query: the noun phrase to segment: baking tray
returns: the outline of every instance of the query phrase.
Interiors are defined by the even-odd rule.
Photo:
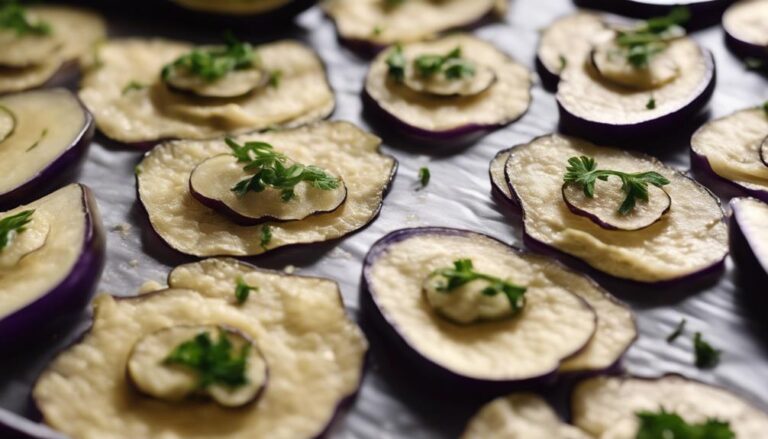
[[[298,250],[281,250],[252,261],[261,266],[278,269],[294,265],[297,273],[332,278],[339,282],[349,312],[358,317],[361,262],[368,248],[383,235],[398,228],[420,226],[448,226],[484,232],[515,245],[521,246],[521,221],[492,199],[487,165],[497,151],[557,130],[557,109],[554,96],[538,84],[534,86],[532,107],[521,120],[461,150],[419,146],[378,132],[385,138],[384,152],[394,155],[400,162],[399,172],[378,219],[365,229],[341,241]],[[682,294],[649,290],[625,298],[635,310],[641,335],[622,363],[631,374],[652,375],[674,372],[736,390],[764,408],[768,407],[768,322],[765,305],[755,300],[754,293],[768,294],[767,286],[748,285],[738,277],[729,258],[725,275],[715,285]],[[367,373],[356,401],[330,434],[331,438],[438,438],[459,436],[466,421],[483,401],[485,397],[461,395],[439,387],[427,377],[414,376],[398,354],[389,350],[378,334],[363,323],[372,345]],[[149,231],[144,212],[135,200],[134,168],[142,154],[97,136],[78,180],[94,189],[108,234],[107,265],[98,291],[122,296],[133,295],[145,280],[163,281],[170,267],[193,260],[168,249]],[[368,62],[338,45],[333,25],[316,6],[300,16],[295,25],[281,26],[266,38],[259,27],[240,26],[237,33],[253,42],[285,36],[300,39],[316,49],[327,65],[329,77],[337,97],[337,109],[332,119],[347,120],[377,132],[362,116],[360,95]],[[18,416],[34,417],[28,394],[34,379],[60,348],[75,339],[87,325],[88,315],[73,316],[54,335],[0,361],[0,418],[30,431],[40,428]],[[513,2],[505,21],[475,30],[478,35],[495,43],[532,70],[539,33],[551,20],[575,10],[567,0],[520,0]],[[693,33],[693,37],[714,53],[717,62],[718,82],[708,117],[718,117],[768,99],[767,78],[745,70],[741,63],[724,48],[722,28],[716,27]],[[217,24],[185,23],[169,14],[152,14],[153,8],[133,7],[106,11],[112,36],[157,35],[207,42],[218,39],[225,29]],[[682,337],[671,346],[664,340],[682,318],[687,319],[689,331],[702,331],[712,344],[724,350],[721,365],[709,372],[694,368],[690,337]],[[688,142],[693,127],[682,127],[668,139],[647,143],[646,148],[673,167],[686,171],[689,165]],[[428,165],[433,178],[426,190],[416,191],[418,168]],[[545,393],[556,400],[568,383],[563,383]],[[56,437],[44,430],[39,437]]]

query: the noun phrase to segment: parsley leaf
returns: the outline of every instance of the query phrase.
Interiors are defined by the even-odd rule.
[[[678,324],[675,329],[672,333],[668,335],[666,339],[667,343],[673,343],[677,338],[683,334],[686,324],[687,324],[687,320],[683,318]]]
[[[648,101],[646,105],[646,109],[651,110],[655,109],[656,107],[656,102],[654,97],[652,96],[651,96]]]
[[[161,75],[164,80],[168,80],[177,70],[199,77],[209,82],[213,82],[222,78],[232,71],[251,68],[256,63],[256,54],[251,45],[240,41],[228,32],[225,36],[225,44],[224,48],[195,49],[163,67]]]
[[[426,187],[429,183],[431,178],[431,173],[428,167],[421,167],[418,172],[418,178],[422,189]]]
[[[595,185],[597,180],[606,181],[609,176],[615,176],[620,178],[622,182],[622,189],[627,196],[617,211],[625,215],[633,210],[638,199],[648,202],[648,184],[660,187],[671,183],[670,181],[657,172],[646,172],[630,174],[618,171],[606,170],[598,170],[595,159],[587,156],[580,157],[571,157],[568,161],[569,165],[564,176],[564,182],[578,185],[582,187],[586,196],[590,198],[594,198]]]
[[[766,101],[766,102],[762,104],[762,108],[766,114],[767,116],[768,114],[768,101]]]
[[[703,339],[701,332],[696,332],[693,339],[695,358],[695,363],[696,367],[704,369],[714,368],[720,362],[721,351],[716,349]]]
[[[294,187],[302,181],[310,182],[314,188],[325,190],[337,189],[340,183],[339,179],[329,174],[324,170],[315,166],[308,166],[296,163],[288,165],[286,156],[275,151],[272,145],[264,142],[247,142],[242,146],[230,138],[226,138],[226,142],[239,162],[245,164],[243,169],[248,172],[253,172],[252,176],[237,183],[231,190],[240,197],[250,191],[261,192],[268,187],[272,187],[281,191],[282,201],[287,202],[295,198]]]
[[[735,439],[735,433],[730,429],[730,423],[711,418],[702,423],[689,424],[677,414],[673,412],[666,412],[663,408],[658,412],[642,411],[634,413],[640,422],[640,426],[635,439]]]
[[[0,219],[0,251],[6,248],[14,235],[24,232],[26,225],[31,221],[31,217],[35,210],[27,210],[16,214]]]
[[[140,90],[146,88],[146,85],[137,81],[133,80],[132,80],[124,87],[122,91],[122,95],[125,95],[130,92]]]
[[[268,85],[273,88],[278,88],[282,79],[283,74],[282,70],[275,70],[270,73],[270,75],[268,81]]]
[[[388,73],[395,81],[400,82],[404,81],[407,61],[402,51],[402,47],[398,43],[394,48],[386,60],[388,67]]]
[[[430,77],[435,75],[441,73],[448,79],[461,79],[467,77],[471,77],[475,75],[475,66],[469,61],[462,58],[462,52],[461,47],[456,47],[445,55],[426,54],[418,57],[414,60],[414,66],[419,75],[423,77]]]
[[[559,70],[560,72],[564,71],[567,66],[567,59],[564,55],[560,54],[559,57],[559,61],[560,65],[559,66]]]
[[[218,341],[214,342],[208,332],[202,332],[192,339],[182,343],[172,350],[163,363],[170,365],[181,365],[196,371],[199,377],[198,388],[202,389],[215,384],[220,384],[230,387],[242,386],[248,382],[246,374],[247,358],[251,348],[250,344],[244,345],[238,354],[232,353],[232,344],[228,338],[228,332],[220,329]]]
[[[4,2],[0,9],[0,27],[14,31],[18,37],[27,35],[42,36],[51,34],[52,30],[51,26],[47,22],[40,21],[33,23],[29,21],[26,15],[26,10],[15,0]]]
[[[249,296],[251,291],[255,291],[258,290],[258,287],[251,286],[245,283],[244,279],[242,277],[238,277],[236,281],[235,295],[236,299],[239,304],[243,304],[247,300]]]
[[[272,238],[272,233],[271,228],[269,225],[265,225],[261,227],[260,246],[265,250],[269,249],[267,247],[270,242]]]
[[[439,276],[443,278],[443,282],[436,287],[437,291],[448,293],[466,284],[476,280],[483,280],[489,282],[489,286],[482,290],[482,294],[489,296],[495,296],[499,294],[503,294],[508,298],[513,314],[518,312],[525,304],[525,299],[524,295],[527,290],[526,287],[519,286],[491,275],[480,273],[474,270],[472,259],[460,259],[453,262],[453,267],[435,270],[431,276]]]
[[[690,11],[685,7],[676,7],[666,16],[649,19],[636,29],[625,31],[619,31],[615,42],[623,49],[629,63],[636,68],[646,68],[654,56],[664,51],[668,46],[668,33],[678,26],[687,22],[690,18]]]

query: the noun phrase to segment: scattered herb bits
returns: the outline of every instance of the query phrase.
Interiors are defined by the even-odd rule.
[[[256,291],[258,288],[247,284],[242,277],[238,277],[236,281],[235,296],[236,299],[239,304],[243,304],[247,301],[249,296],[252,291]]]
[[[694,334],[693,344],[694,348],[695,362],[696,367],[703,369],[710,369],[716,367],[719,363],[722,352],[714,347],[704,340],[702,335],[699,331]]]

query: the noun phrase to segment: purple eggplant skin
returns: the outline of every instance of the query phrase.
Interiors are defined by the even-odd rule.
[[[544,89],[550,92],[556,92],[558,84],[560,80],[560,73],[549,70],[544,64],[538,56],[536,56],[535,63],[535,68]]]
[[[566,184],[562,185],[562,197],[567,207],[573,214],[585,217],[602,228],[607,230],[624,231],[632,231],[641,230],[650,226],[660,221],[671,208],[671,197],[665,192],[666,195],[669,200],[668,206],[661,215],[657,217],[655,221],[647,226],[636,229],[622,229],[605,221],[598,216],[588,211],[582,209],[572,204],[566,196],[565,192]]]
[[[721,195],[726,197],[749,196],[756,198],[764,202],[768,202],[768,190],[760,190],[746,187],[734,181],[725,178],[717,174],[712,168],[706,156],[700,155],[691,148],[690,152],[691,162],[691,168],[697,178],[703,182],[707,187]]]
[[[0,334],[8,334],[0,339],[0,353],[20,347],[26,339],[42,333],[48,324],[55,322],[58,317],[80,312],[90,300],[94,293],[105,264],[106,238],[97,204],[92,192],[88,187],[80,184],[82,192],[82,207],[84,211],[86,224],[84,240],[79,258],[64,280],[42,296],[27,305],[0,319]]]
[[[692,1],[683,0],[674,2],[661,2],[649,0],[574,0],[574,4],[580,8],[600,10],[624,16],[645,19],[667,15],[675,6],[685,6],[691,11],[691,18],[685,25],[686,29],[693,30],[700,29],[714,25],[720,22],[722,14],[734,0],[714,0]]]
[[[17,206],[33,200],[46,191],[55,187],[72,176],[79,167],[87,154],[94,136],[95,130],[94,118],[79,98],[73,95],[85,115],[85,122],[82,128],[69,147],[59,156],[52,161],[41,171],[35,176],[23,184],[8,192],[0,194],[0,210],[9,210]]]
[[[237,225],[244,226],[254,226],[262,224],[266,222],[282,222],[299,221],[315,215],[331,213],[342,207],[346,201],[349,192],[345,190],[345,195],[343,200],[335,209],[324,211],[315,211],[307,217],[297,220],[283,220],[268,216],[258,218],[254,218],[242,215],[232,209],[220,200],[210,198],[205,196],[194,190],[190,178],[189,189],[192,196],[203,205],[228,218]]]
[[[502,189],[499,185],[501,183],[496,181],[493,177],[490,167],[489,168],[489,177],[491,184],[491,191],[492,197],[501,203],[503,207],[509,209],[511,213],[517,216],[522,216],[522,211],[520,206],[515,199],[509,197]],[[499,156],[510,152],[512,148],[508,148],[498,152],[491,161],[491,164],[496,161]],[[507,185],[506,180],[503,184]]]
[[[361,279],[361,311],[365,318],[369,318],[371,323],[387,340],[393,348],[412,367],[429,380],[442,383],[443,388],[450,388],[456,392],[469,394],[496,395],[550,385],[557,381],[560,373],[557,367],[538,376],[520,380],[490,380],[467,377],[456,373],[437,363],[423,356],[409,344],[399,331],[396,325],[385,316],[376,301],[376,294],[372,282],[372,269],[378,258],[384,254],[391,245],[418,235],[425,234],[451,236],[461,236],[472,235],[492,240],[504,245],[517,254],[525,254],[525,252],[488,235],[466,230],[441,227],[421,227],[393,231],[379,239],[371,248],[364,259]],[[574,353],[570,357],[580,354],[588,343]],[[582,300],[585,307],[590,306]]]
[[[740,199],[731,200],[730,205],[733,213],[730,219],[729,226],[730,246],[733,257],[742,274],[749,280],[752,285],[764,285],[768,284],[768,260],[761,260],[754,249],[752,245],[760,245],[746,234],[739,221]]]
[[[621,291],[630,293],[647,291],[651,290],[666,291],[677,289],[683,292],[694,290],[717,280],[725,272],[725,261],[727,254],[719,261],[696,272],[676,278],[662,281],[645,282],[620,278],[604,272],[593,267],[582,260],[534,238],[526,232],[524,223],[525,213],[517,193],[507,174],[506,179],[512,195],[512,202],[522,210],[523,226],[523,244],[533,252],[553,257],[565,265],[594,279],[601,285],[605,286],[612,291]],[[719,198],[706,187],[702,186],[717,203],[724,215],[723,221],[727,220]],[[697,181],[688,175],[682,174],[687,178],[698,183]]]
[[[740,58],[745,59],[750,58],[760,60],[764,62],[768,62],[768,46],[764,46],[739,39],[729,31],[729,28],[723,20],[724,38],[725,44],[731,52]]]
[[[517,118],[495,124],[468,124],[447,130],[439,131],[432,131],[414,126],[390,113],[383,108],[367,91],[364,86],[362,93],[363,108],[365,117],[376,124],[380,124],[382,129],[390,129],[415,142],[425,146],[448,148],[464,146],[471,144],[488,134],[515,122],[524,116],[530,107]]]
[[[690,101],[681,103],[674,111],[657,118],[629,125],[613,124],[588,120],[567,111],[558,98],[559,124],[560,130],[565,133],[600,143],[611,142],[618,140],[633,140],[649,138],[674,129],[685,124],[692,118],[703,111],[708,104],[714,92],[717,77],[714,57],[709,50],[702,48],[707,68],[710,73],[700,86],[697,92]]]

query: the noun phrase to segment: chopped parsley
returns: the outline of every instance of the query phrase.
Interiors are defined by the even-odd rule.
[[[765,65],[764,61],[758,58],[754,58],[748,57],[750,58],[745,58],[744,61],[745,66],[748,70],[759,71],[764,69]]]
[[[429,183],[431,178],[431,173],[428,167],[421,167],[418,172],[418,177],[419,183],[421,188],[425,188]]]
[[[242,304],[246,302],[249,296],[251,291],[255,291],[259,289],[258,288],[247,284],[242,277],[238,277],[236,281],[235,296],[238,303]]]
[[[230,387],[237,387],[249,383],[246,374],[247,358],[251,348],[250,344],[243,345],[239,353],[235,354],[227,331],[220,329],[218,340],[214,342],[208,332],[202,332],[192,339],[182,343],[172,350],[163,363],[170,365],[180,365],[193,370],[198,374],[198,388],[203,389],[216,384],[224,385]]]
[[[35,22],[31,22],[26,15],[26,10],[15,0],[1,2],[0,11],[0,28],[8,29],[15,32],[18,37],[29,35],[38,36],[43,36],[51,34],[52,30],[51,26],[47,23],[42,21]]]
[[[197,76],[209,82],[213,82],[222,78],[233,71],[247,69],[253,67],[256,62],[256,54],[252,46],[248,43],[240,41],[228,32],[225,36],[225,44],[224,48],[195,49],[163,67],[161,75],[164,80],[168,80],[176,71],[182,71],[191,75]]]
[[[766,102],[761,105],[763,106],[761,106],[764,112],[768,115],[768,101],[766,101]]]
[[[226,138],[226,142],[239,162],[244,164],[243,169],[247,172],[254,172],[251,176],[237,183],[231,190],[238,196],[244,196],[248,191],[261,192],[268,187],[272,187],[281,191],[282,201],[287,202],[295,198],[294,187],[302,181],[310,182],[313,187],[323,190],[330,190],[337,189],[340,184],[339,179],[329,174],[324,170],[315,166],[308,166],[296,163],[288,165],[286,156],[275,151],[272,145],[264,142],[247,142],[242,146],[230,138]]]
[[[702,335],[700,332],[696,332],[694,336],[693,342],[695,358],[695,366],[702,369],[707,369],[714,368],[719,363],[721,354],[722,352],[714,347],[704,340]]]
[[[654,97],[652,95],[647,102],[646,107],[646,109],[651,110],[655,109],[656,107],[656,101]]]
[[[563,54],[559,55],[559,61],[560,65],[559,68],[560,72],[564,71],[567,66],[567,59]]]
[[[730,429],[730,423],[711,418],[701,423],[688,423],[676,413],[666,411],[662,408],[659,412],[641,411],[635,414],[638,419],[640,424],[636,439],[736,439],[735,433]]]
[[[25,226],[31,221],[31,217],[35,211],[33,210],[28,210],[0,219],[0,252],[7,247],[11,241],[14,235],[22,233],[25,231]]]
[[[414,66],[417,73],[423,77],[430,77],[438,74],[442,74],[449,79],[461,79],[474,76],[475,72],[474,64],[462,57],[462,51],[461,47],[456,47],[448,53],[444,55],[427,54],[417,57],[414,61]]]
[[[454,290],[468,283],[478,280],[488,281],[491,284],[482,290],[482,294],[488,296],[495,296],[499,294],[503,294],[508,298],[513,314],[517,313],[525,304],[525,297],[526,287],[519,286],[499,278],[486,274],[480,273],[474,270],[472,259],[460,259],[453,262],[453,267],[435,270],[431,275],[443,278],[442,282],[438,284],[436,290],[445,293],[450,293]]]
[[[132,91],[142,90],[142,89],[146,88],[146,85],[137,81],[133,80],[132,80],[123,88],[122,92],[123,96]]]
[[[273,88],[278,88],[282,79],[283,74],[282,70],[275,70],[271,72],[268,81],[268,85]]]
[[[387,7],[394,7],[402,5],[407,0],[384,0],[384,5]]]
[[[394,48],[386,60],[389,76],[398,82],[402,82],[405,77],[405,72],[407,61],[402,51],[402,47],[398,43]]]
[[[670,181],[658,173],[652,171],[632,174],[610,170],[598,170],[595,159],[587,156],[571,157],[568,161],[569,165],[564,176],[564,182],[578,185],[582,187],[585,195],[590,198],[594,198],[595,185],[598,180],[606,181],[611,176],[619,177],[622,182],[622,189],[627,196],[618,209],[619,213],[625,215],[631,212],[636,205],[637,200],[649,201],[648,184],[660,187],[671,183]]]
[[[674,29],[687,22],[690,18],[690,11],[685,7],[675,7],[667,16],[652,18],[646,21],[640,26],[634,29],[626,31],[619,31],[616,40],[617,45],[623,50],[628,62],[635,68],[646,68],[654,56],[664,51],[668,46],[669,33]]]
[[[678,337],[682,335],[685,329],[686,323],[687,325],[687,320],[683,318],[680,321],[677,325],[673,332],[668,335],[666,339],[667,343],[673,343]]]
[[[260,241],[260,245],[264,250],[268,250],[268,245],[271,241],[272,237],[272,233],[271,228],[269,225],[264,225],[261,229]]]

